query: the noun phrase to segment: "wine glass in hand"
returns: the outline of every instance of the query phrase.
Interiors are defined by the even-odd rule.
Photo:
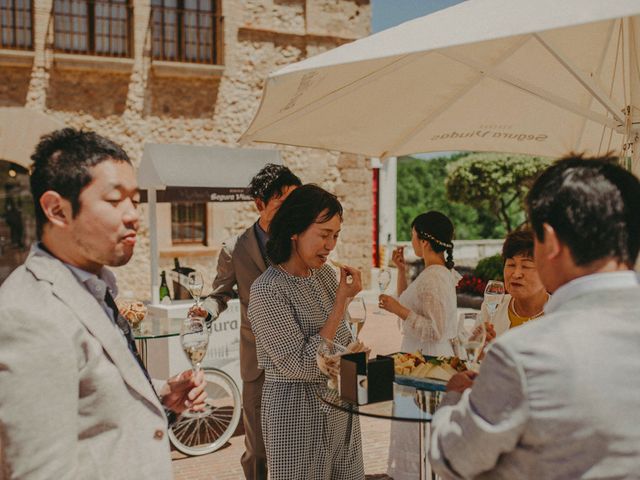
[[[480,315],[476,312],[463,312],[459,316],[457,335],[457,344],[462,348],[461,355],[463,351],[467,361],[470,362],[470,369],[474,369],[477,364],[485,343],[486,337],[486,327]]]
[[[484,302],[487,308],[490,317],[491,323],[493,323],[493,319],[498,307],[502,301],[504,297],[505,291],[504,283],[500,281],[494,280],[490,280],[487,284],[484,294]]]
[[[377,280],[380,294],[384,293],[388,287],[391,281],[391,273],[386,269],[380,269],[377,276]],[[384,313],[378,307],[377,313]]]
[[[193,271],[188,274],[188,288],[190,293],[192,297],[196,303],[196,307],[200,305],[200,301],[204,285],[204,281],[202,275],[198,272]]]
[[[360,297],[356,297],[350,302],[347,310],[350,327],[352,335],[353,341],[357,341],[358,332],[362,325],[366,320],[366,313],[367,315],[366,307],[364,299]]]
[[[191,316],[184,319],[181,326],[180,339],[183,350],[193,366],[194,374],[200,370],[200,365],[206,354],[209,340],[209,331],[205,322],[205,318],[198,316]]]

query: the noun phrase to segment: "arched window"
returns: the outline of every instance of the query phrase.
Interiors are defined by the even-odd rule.
[[[54,0],[54,19],[55,49],[63,52],[78,53],[119,57],[132,57],[132,8],[127,0]]]
[[[31,0],[0,0],[0,48],[33,49],[33,13]]]
[[[33,200],[30,192],[28,171],[19,165],[0,159],[0,285],[6,279],[11,272],[25,260],[29,252],[30,245],[35,239],[36,232]]]
[[[162,60],[212,64],[222,64],[222,19],[220,5],[220,0],[152,0],[152,29],[153,47],[152,54],[154,59]]]

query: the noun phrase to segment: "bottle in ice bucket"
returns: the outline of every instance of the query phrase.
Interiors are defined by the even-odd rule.
[[[163,270],[161,273],[161,283],[159,289],[159,298],[161,302],[165,297],[170,297],[170,294],[166,278],[166,272]]]

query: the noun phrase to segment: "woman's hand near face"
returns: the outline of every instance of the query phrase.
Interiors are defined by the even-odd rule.
[[[400,272],[406,271],[406,264],[404,256],[404,247],[401,246],[394,249],[392,253],[392,263],[397,267]]]
[[[340,267],[340,279],[336,294],[336,301],[323,327],[320,329],[319,334],[326,339],[333,341],[339,324],[344,317],[350,299],[356,296],[362,289],[362,285],[361,272],[356,268],[345,266]]]
[[[345,266],[340,267],[340,279],[337,292],[337,297],[343,300],[355,297],[362,289],[362,283],[361,272],[356,268]]]

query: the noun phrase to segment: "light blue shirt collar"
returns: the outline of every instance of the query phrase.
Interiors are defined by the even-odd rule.
[[[629,270],[615,272],[597,273],[580,277],[571,281],[557,289],[544,307],[545,314],[551,313],[559,308],[560,306],[573,298],[587,294],[590,292],[603,290],[629,288],[640,285],[636,272]]]
[[[84,270],[64,262],[62,262],[74,275],[79,282],[102,304],[108,288],[112,296],[115,300],[118,292],[115,276],[108,268],[102,267],[98,275]],[[56,258],[43,248],[39,242],[32,245],[32,253],[34,253],[52,258]]]

